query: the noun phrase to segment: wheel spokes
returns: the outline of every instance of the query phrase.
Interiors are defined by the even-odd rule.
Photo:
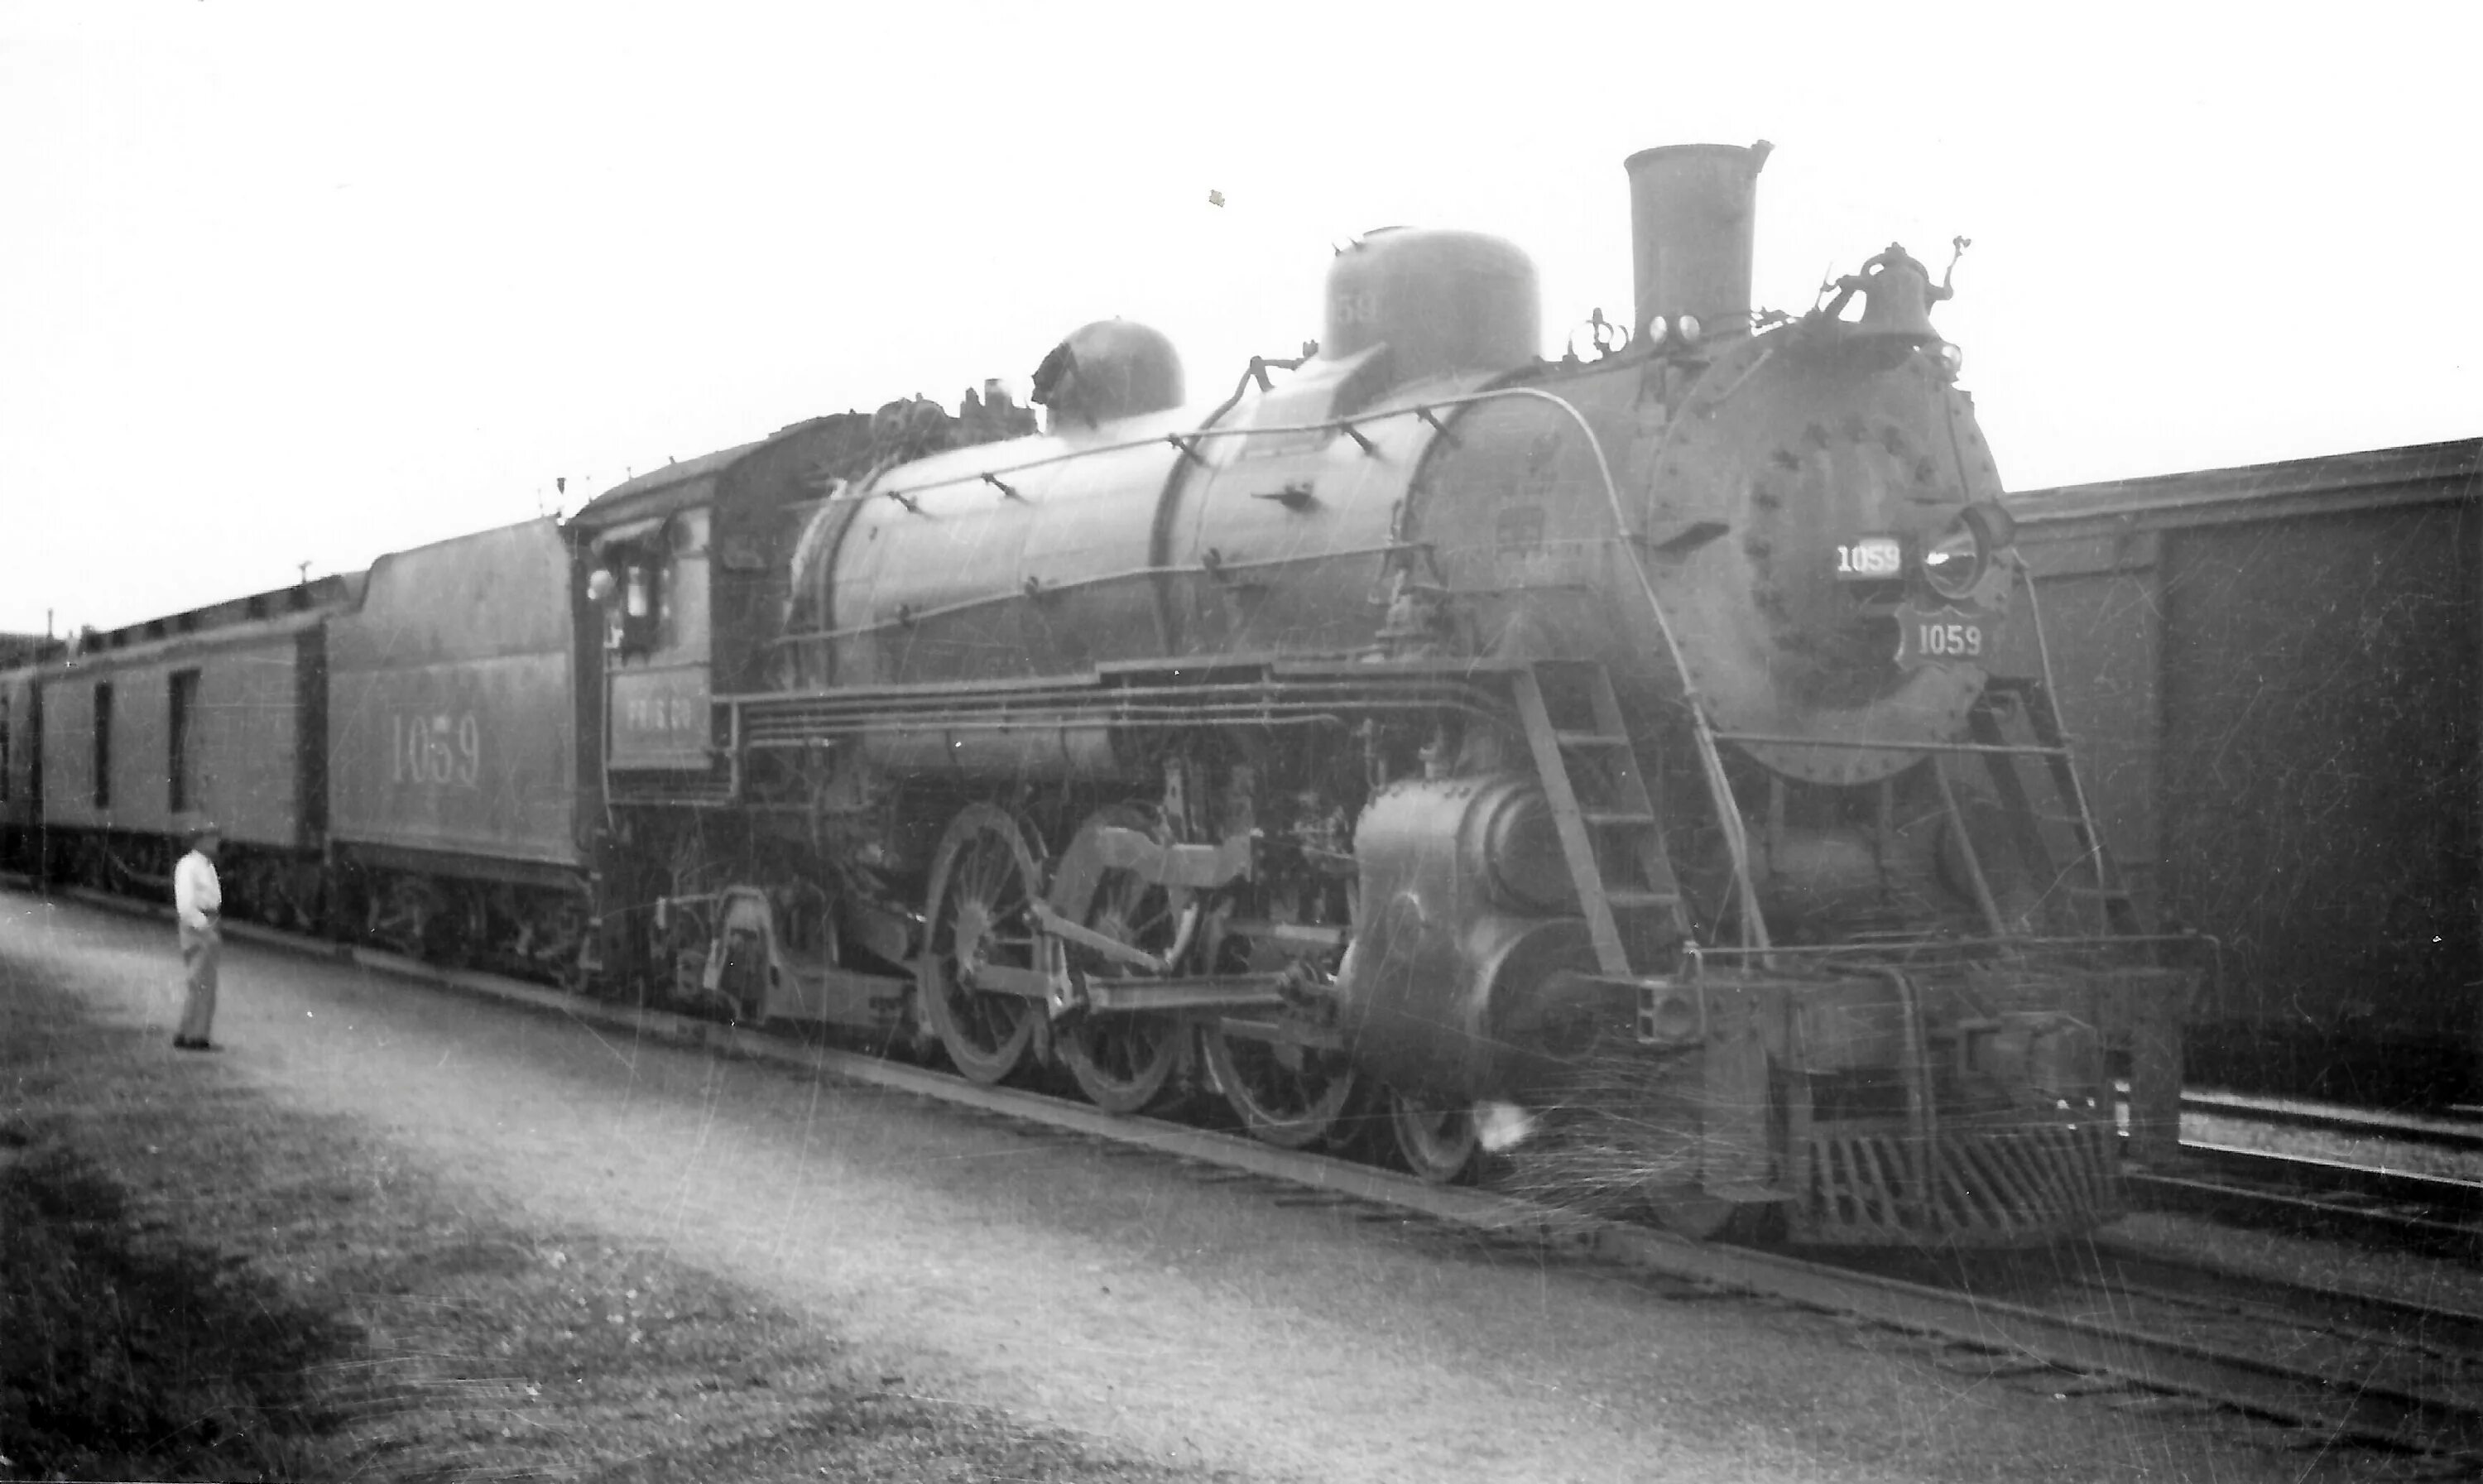
[[[1410,1171],[1430,1183],[1450,1183],[1463,1179],[1473,1172],[1481,1151],[1478,1127],[1471,1105],[1444,1105],[1391,1090],[1391,1119],[1400,1153]]]
[[[1205,1037],[1211,1070],[1229,1105],[1254,1137],[1283,1148],[1306,1148],[1335,1134],[1357,1092],[1357,1076],[1342,1054],[1244,1033],[1229,1032],[1219,1025],[1209,1028]]]
[[[1055,888],[1054,909],[1088,929],[1160,958],[1175,951],[1181,907],[1172,892],[1128,869],[1102,865],[1099,840],[1104,830],[1150,830],[1154,819],[1146,812],[1130,805],[1110,805],[1089,818],[1071,846]],[[1060,1043],[1063,1060],[1087,1099],[1110,1112],[1141,1112],[1161,1098],[1189,1045],[1189,1021],[1164,1014],[1097,1014],[1089,1012],[1066,1025]],[[1075,944],[1069,950],[1075,965],[1094,981],[1146,976],[1133,965]]]
[[[1022,996],[979,991],[974,986],[975,969],[985,964],[1027,969],[1037,962],[1028,911],[1039,868],[1023,834],[1008,814],[985,805],[973,805],[951,824],[934,865],[926,950],[917,973],[926,1014],[951,1060],[974,1081],[997,1082],[1018,1068],[1034,1037],[1034,1007]]]

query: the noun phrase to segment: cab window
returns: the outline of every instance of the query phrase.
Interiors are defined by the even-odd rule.
[[[669,628],[670,606],[665,563],[654,552],[635,547],[614,550],[607,555],[608,569],[614,575],[614,590],[607,601],[606,648],[627,654],[646,654],[662,647]]]

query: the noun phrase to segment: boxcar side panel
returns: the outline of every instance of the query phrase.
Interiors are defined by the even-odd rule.
[[[76,828],[95,823],[91,799],[93,784],[93,755],[89,739],[92,729],[92,678],[75,669],[51,670],[41,679],[44,701],[40,722],[41,783],[46,822],[54,828]]]
[[[297,624],[243,642],[185,644],[142,656],[88,656],[45,677],[44,796],[48,822],[54,826],[172,835],[211,818],[236,842],[291,849],[305,842],[299,794],[297,689],[302,649]],[[195,675],[182,740],[184,788],[174,808],[173,691],[175,676]],[[107,745],[99,750],[95,741],[97,696],[102,686],[111,687]],[[108,766],[109,793],[98,806],[94,773],[100,750]]]
[[[0,673],[0,829],[30,830],[38,821],[34,768],[36,748],[35,672],[31,668]]]
[[[578,780],[570,569],[566,542],[548,520],[496,530],[383,558],[372,570],[361,609],[332,623],[328,676],[331,835],[338,841],[560,864],[578,863]]]
[[[2063,722],[2076,748],[2077,766],[2103,838],[2148,916],[2159,916],[2160,845],[2155,825],[2155,796],[2159,763],[2158,677],[2164,621],[2157,589],[2158,540],[2152,532],[2028,541],[2021,547],[2035,582]],[[2008,674],[2041,675],[2032,622],[2022,615],[2011,623],[1999,670]]]
[[[2476,826],[2482,650],[2475,506],[2463,502],[2410,505],[2272,521],[2178,529],[2166,534],[2163,590],[2169,617],[2164,667],[2165,766],[2162,798],[2166,900],[2188,921],[2224,937],[2229,972],[2202,1020],[2307,1047],[2372,1039],[2458,1059],[2474,1049],[2476,983],[2483,982]]]
[[[109,805],[96,809],[107,828],[131,833],[169,835],[181,828],[184,817],[172,810],[168,796],[170,739],[168,681],[175,667],[166,664],[138,664],[94,675],[93,681],[113,687],[108,755],[100,760],[109,767]],[[239,822],[226,822],[226,828],[239,835]],[[201,797],[208,793],[201,779]]]
[[[187,808],[170,816],[177,826],[211,817],[224,826],[231,839],[291,847],[305,839],[298,782],[300,645],[289,638],[280,644],[215,657],[199,666],[197,705],[188,737],[196,797],[185,800]],[[155,704],[169,708],[172,673],[183,666],[169,666],[151,685]],[[154,761],[167,780],[158,785],[159,797],[169,804],[169,729],[166,754]]]

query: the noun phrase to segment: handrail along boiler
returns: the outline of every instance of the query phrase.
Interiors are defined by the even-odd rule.
[[[1380,1107],[1406,1162],[1435,1179],[1469,1173],[1488,1133],[1507,1172],[1595,1170],[1593,1187],[1697,1233],[1775,1211],[1798,1241],[2025,1243],[2085,1227],[2116,1209],[2107,1045],[2183,983],[2136,931],[2086,813],[2039,664],[2003,673],[2036,617],[2014,560],[1997,472],[1928,310],[1949,290],[1893,246],[1804,317],[1751,311],[1751,204],[1767,148],[1691,145],[1630,158],[1638,307],[1627,333],[1594,317],[1595,358],[1542,362],[1534,269],[1512,245],[1474,233],[1389,228],[1342,249],[1329,273],[1323,337],[1296,362],[1259,362],[1212,408],[1186,407],[1180,360],[1157,331],[1110,320],[1071,334],[1036,374],[1045,428],[995,388],[952,416],[925,402],[813,422],[615,490],[574,521],[590,595],[608,603],[606,791],[651,967],[683,999],[936,1042],[967,1075],[991,1082],[1056,1061],[1098,1104],[1130,1112],[1209,1086],[1258,1137],[1297,1147],[1339,1136]]]

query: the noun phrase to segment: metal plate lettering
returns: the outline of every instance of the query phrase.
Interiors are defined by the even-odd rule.
[[[1899,668],[1909,671],[1929,666],[1984,666],[1994,647],[1986,615],[1950,606],[1925,611],[1908,602],[1897,610],[1899,640],[1895,660]]]
[[[710,734],[708,679],[705,665],[653,671],[626,670],[611,676],[611,765],[617,769],[703,767],[708,764]]]
[[[1903,570],[1903,553],[1901,544],[1894,537],[1871,536],[1836,545],[1835,576],[1842,581],[1879,580],[1900,576]]]

